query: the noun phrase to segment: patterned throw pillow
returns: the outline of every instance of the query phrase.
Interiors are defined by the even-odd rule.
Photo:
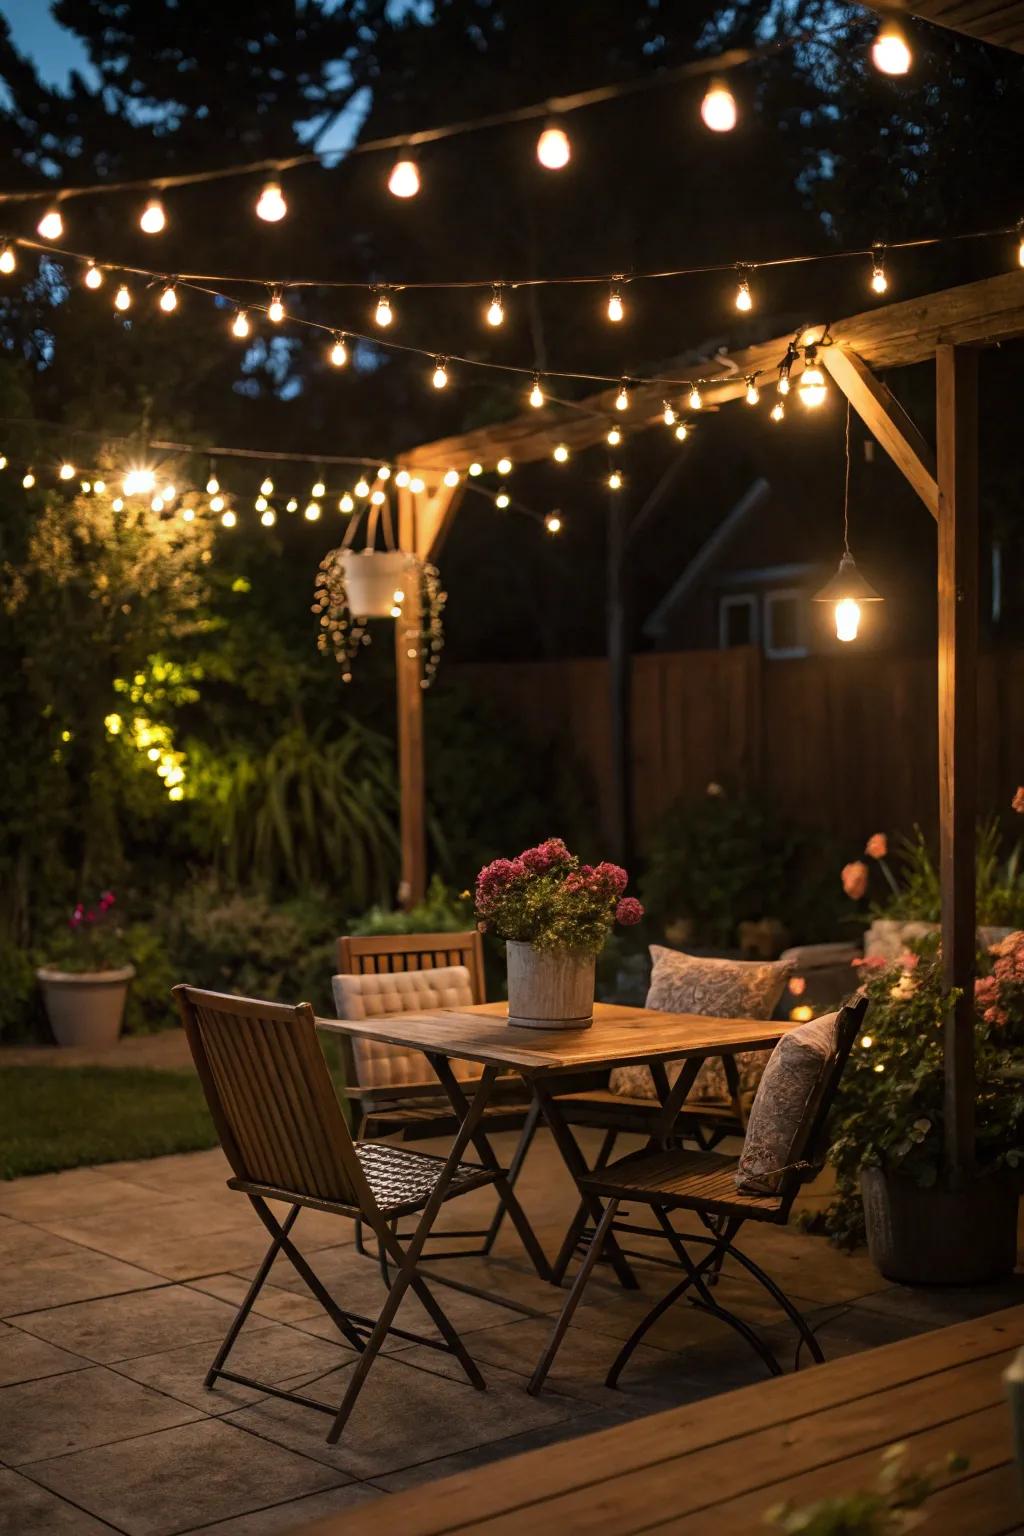
[[[803,1154],[807,1121],[823,1084],[823,1070],[835,1047],[835,1025],[839,1014],[833,1013],[805,1023],[784,1036],[775,1047],[765,1069],[749,1117],[744,1145],[736,1175],[737,1189],[752,1193],[776,1193],[781,1183],[783,1171]]]
[[[788,979],[790,968],[787,962],[746,962],[694,956],[660,946],[651,945],[652,972],[646,1007],[674,1013],[687,1013],[728,1018],[770,1019]],[[645,1065],[613,1069],[609,1085],[613,1092],[633,1097],[658,1098],[650,1071]],[[697,1099],[729,1100],[728,1086],[721,1058],[711,1057],[702,1067],[687,1102]],[[737,1053],[741,1093],[754,1093],[768,1056],[767,1051]],[[669,1068],[669,1081],[674,1081],[682,1067],[677,1063]]]

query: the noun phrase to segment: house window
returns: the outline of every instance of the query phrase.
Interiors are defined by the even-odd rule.
[[[797,588],[767,592],[764,596],[764,654],[773,659],[799,658],[808,655],[806,594]]]
[[[719,645],[721,649],[757,645],[757,608],[756,598],[751,594],[723,596],[719,603]]]

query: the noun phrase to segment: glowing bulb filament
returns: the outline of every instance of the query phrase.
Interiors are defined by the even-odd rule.
[[[615,408],[620,411],[626,411],[629,407],[630,402],[627,385],[623,381],[615,400]]]
[[[268,319],[275,324],[281,323],[285,317],[285,308],[280,290],[274,290],[267,311]]]
[[[748,379],[745,395],[746,404],[753,406],[759,402],[760,394],[756,381],[753,376]]]
[[[739,282],[735,298],[735,306],[738,311],[745,312],[751,311],[753,307],[753,300],[748,277],[743,276]]]
[[[267,222],[278,222],[287,214],[287,203],[283,196],[280,185],[276,182],[267,182],[262,189],[256,205],[256,210],[258,217]]]
[[[165,286],[161,292],[159,300],[159,308],[165,313],[172,313],[177,307],[178,302],[175,285],[170,283]]]
[[[87,268],[84,278],[85,286],[94,291],[103,285],[104,275],[102,269],[96,265],[94,261],[90,261]]]
[[[621,322],[624,318],[625,311],[620,289],[614,286],[610,293],[607,306],[607,316],[610,321],[616,323]]]
[[[688,396],[688,402],[689,408],[696,411],[701,409],[703,405],[702,397],[699,389],[697,385],[693,385]]]
[[[492,289],[491,300],[486,312],[486,319],[488,324],[493,327],[499,327],[504,323],[505,315],[500,287],[496,286]]]
[[[770,414],[770,418],[773,422],[777,423],[783,420],[785,412],[784,404],[781,400],[777,400],[773,406]]]
[[[888,281],[881,256],[876,256],[874,260],[871,281],[872,291],[880,295],[885,293],[888,288]]]
[[[675,424],[677,418],[676,413],[670,402],[666,400],[663,405],[662,418],[666,426],[671,426]]]
[[[245,339],[250,335],[251,327],[247,311],[244,309],[239,309],[236,313],[232,325],[232,334],[239,339]]]
[[[836,603],[835,612],[836,633],[839,640],[845,642],[851,642],[857,638],[861,613],[859,604],[853,598],[845,598]]]
[[[348,351],[343,336],[339,334],[335,338],[330,349],[329,356],[330,363],[335,367],[340,368],[346,366],[348,359]]]
[[[394,317],[391,302],[387,293],[381,293],[378,298],[375,313],[375,321],[378,326],[387,327],[392,323]]]
[[[532,387],[528,398],[530,406],[534,408],[540,408],[544,406],[545,402],[545,398],[540,383],[539,376],[535,375],[533,381]]]
[[[824,403],[827,393],[827,382],[823,371],[815,363],[804,369],[799,379],[798,390],[802,403],[807,407],[813,409],[820,407]]]
[[[448,383],[448,376],[446,368],[442,359],[439,358],[435,360],[435,367],[432,378],[432,382],[435,389],[444,389]]]
[[[686,440],[688,436],[688,429],[685,423],[679,423],[675,429],[675,436],[678,441],[682,442]]]
[[[139,218],[139,227],[145,234],[156,234],[162,232],[166,224],[166,215],[162,202],[156,198],[148,200]]]
[[[117,311],[124,312],[129,309],[132,301],[130,292],[125,284],[121,284],[116,291],[115,300],[115,307]]]

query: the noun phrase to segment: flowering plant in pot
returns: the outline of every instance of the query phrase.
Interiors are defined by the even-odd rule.
[[[53,937],[46,949],[48,963],[37,970],[50,1025],[58,1045],[67,1046],[107,1047],[115,1044],[120,1034],[128,988],[136,972],[129,959],[129,948],[117,914],[115,893],[105,889],[92,906],[78,901],[62,931]]]
[[[481,869],[476,881],[475,908],[478,928],[507,941],[510,1023],[527,1028],[586,1028],[592,1021],[595,959],[616,922],[631,927],[644,917],[641,902],[624,894],[629,879],[625,870],[606,861],[593,866],[582,862],[560,838],[551,838],[511,859],[498,859]]]

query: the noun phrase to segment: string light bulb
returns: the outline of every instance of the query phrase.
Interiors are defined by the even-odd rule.
[[[312,486],[310,494],[312,500],[319,500],[325,495],[326,489],[324,481],[318,478]],[[366,482],[360,482],[362,485]]]
[[[116,310],[123,313],[130,308],[132,300],[130,290],[123,282],[118,288],[115,295],[114,305]]]
[[[178,303],[176,288],[173,283],[167,283],[161,291],[159,299],[159,306],[162,312],[170,314],[176,310]]]
[[[241,339],[247,338],[251,332],[251,325],[247,311],[243,308],[239,308],[236,312],[232,322],[231,330],[234,337]]]
[[[702,409],[703,405],[703,400],[698,386],[693,383],[688,396],[688,405],[690,409],[696,411]]]
[[[619,323],[624,319],[625,311],[620,286],[616,284],[611,287],[608,299],[607,308],[607,318],[614,323]]]
[[[298,502],[296,498],[292,497],[286,502],[286,512],[294,514],[298,509]]]
[[[553,449],[553,457],[556,462],[560,463],[564,463],[568,461],[570,457],[570,451],[568,447],[565,443],[560,443]]]
[[[817,409],[823,404],[827,396],[828,388],[826,376],[816,360],[816,351],[812,346],[805,350],[805,366],[799,377],[797,388],[802,403],[809,409]]]
[[[502,476],[506,476],[512,472],[513,464],[509,457],[503,456],[497,461],[496,468],[497,472]]]
[[[386,481],[390,479],[392,472],[390,466],[386,465],[381,465],[377,471],[377,478],[381,481]]]
[[[96,479],[93,484],[93,491],[98,495],[104,494],[106,490],[106,485],[105,481],[101,479]]]
[[[268,318],[272,324],[280,324],[285,318],[285,307],[280,289],[273,289],[267,311]]]
[[[0,252],[0,274],[9,275],[15,270],[17,262],[14,248],[10,241],[5,241]]]
[[[780,399],[774,403],[770,412],[770,418],[774,423],[778,423],[783,420],[785,412],[784,402]]]
[[[556,126],[548,126],[541,133],[537,141],[536,150],[537,159],[541,166],[548,170],[561,170],[571,161],[571,144],[567,134],[563,128]]]
[[[191,506],[184,506],[181,511],[182,520],[188,523],[194,522],[195,514],[195,509]]]
[[[396,486],[403,489],[409,486],[411,478],[409,471],[401,469],[396,473],[395,480]]]
[[[231,508],[224,510],[221,519],[222,525],[227,528],[232,528],[236,526],[237,520],[236,514]]]
[[[629,408],[630,402],[628,386],[624,379],[620,384],[619,390],[615,399],[615,408],[620,412],[625,411]]]
[[[445,388],[448,383],[448,373],[445,365],[446,359],[439,357],[435,359],[435,366],[432,378],[432,383],[434,388],[439,390]]]
[[[164,207],[159,198],[151,198],[146,203],[139,217],[139,227],[145,233],[151,235],[161,233],[164,229],[167,221]]]
[[[748,276],[741,274],[739,278],[735,299],[735,306],[738,311],[749,312],[753,309],[753,299]]]
[[[668,400],[664,400],[663,405],[662,419],[665,425],[670,426],[674,425],[677,418],[676,411]]]
[[[545,397],[540,382],[539,374],[534,374],[531,389],[528,397],[528,401],[531,407],[538,409],[543,407],[545,403]]]
[[[411,477],[409,484],[409,488],[412,493],[416,495],[421,494],[425,491],[425,480],[420,476],[416,475]]]
[[[473,461],[468,467],[467,471],[468,475],[474,478],[479,477],[483,472],[483,465],[477,461]]]
[[[172,483],[168,483],[163,488],[160,494],[165,503],[169,503],[175,500],[177,495],[176,486]]]
[[[393,196],[402,200],[414,198],[420,192],[421,180],[417,164],[414,159],[406,158],[397,160],[392,168],[388,180],[388,189]]]
[[[552,511],[545,516],[544,523],[545,528],[548,533],[553,535],[559,533],[562,528],[562,520],[560,514],[556,511]]]
[[[64,232],[64,225],[59,206],[53,204],[44,213],[37,225],[37,232],[41,238],[52,241],[61,238]]]
[[[28,489],[32,488],[36,482],[36,478],[32,470],[28,468],[22,478],[22,484],[23,488]]]
[[[267,497],[261,494],[255,500],[254,506],[257,511],[262,512],[266,510],[269,504]]]
[[[334,338],[328,354],[331,365],[337,368],[345,367],[348,361],[348,351],[343,334],[337,333]]]
[[[216,494],[211,498],[210,505],[210,510],[216,513],[223,511],[225,506],[224,496]]]
[[[320,518],[321,510],[319,503],[315,500],[311,500],[304,509],[304,516],[307,521],[314,522]]]
[[[874,66],[882,73],[893,77],[905,75],[910,69],[913,59],[912,53],[904,31],[893,20],[886,20],[881,26],[872,45],[871,56]]]
[[[606,435],[606,441],[609,446],[616,447],[620,445],[622,441],[622,432],[618,427],[613,425],[608,431]]]
[[[759,402],[760,396],[760,392],[754,376],[750,376],[747,380],[746,385],[745,398],[747,405],[754,406]]]
[[[623,478],[620,470],[614,469],[609,474],[607,478],[607,485],[610,490],[617,491],[622,488]]]
[[[276,522],[276,514],[273,508],[267,507],[262,511],[261,518],[261,524],[266,527],[273,526]]]
[[[689,434],[689,429],[685,423],[680,422],[675,429],[675,436],[678,441],[682,442],[686,440]]]
[[[355,503],[353,496],[348,491],[341,496],[338,503],[339,511],[344,514],[350,514],[354,511]]]
[[[256,204],[256,212],[258,217],[265,222],[276,223],[283,219],[286,215],[288,206],[279,183],[271,180],[263,186]]]
[[[385,328],[391,325],[394,317],[393,310],[389,295],[386,291],[381,291],[378,296],[374,318],[377,325]]]
[[[843,553],[837,573],[814,597],[814,601],[834,604],[833,613],[837,638],[844,643],[849,643],[857,639],[862,617],[862,604],[883,601],[882,597],[867,581],[858,569],[848,547]]]
[[[274,481],[268,476],[261,481],[260,490],[261,495],[268,497],[272,495],[274,490]]]
[[[781,365],[777,385],[777,391],[779,395],[785,397],[790,393],[791,386],[790,369],[790,364],[788,359]]]
[[[703,98],[700,111],[701,117],[706,127],[713,132],[720,133],[732,131],[736,125],[738,116],[735,98],[728,85],[719,80],[711,82]]]
[[[83,281],[86,287],[94,291],[98,289],[102,286],[104,279],[104,275],[103,271],[94,261],[90,260],[87,266]]]
[[[504,324],[505,314],[500,285],[495,285],[492,289],[491,299],[485,314],[486,321],[492,327],[496,328]]]
[[[509,507],[511,500],[510,496],[503,486],[495,497],[495,506],[503,511]]]
[[[207,494],[214,495],[220,490],[219,482],[215,474],[211,471],[206,486]]]
[[[873,252],[872,263],[872,274],[870,284],[872,291],[879,295],[885,294],[889,285],[884,263],[884,254],[881,247],[876,247]]]
[[[63,481],[68,481],[74,478],[75,474],[75,467],[69,461],[63,461],[58,470],[59,478]]]
[[[452,488],[459,484],[459,474],[457,470],[453,468],[449,468],[445,473],[443,477],[443,482],[447,487]]]

